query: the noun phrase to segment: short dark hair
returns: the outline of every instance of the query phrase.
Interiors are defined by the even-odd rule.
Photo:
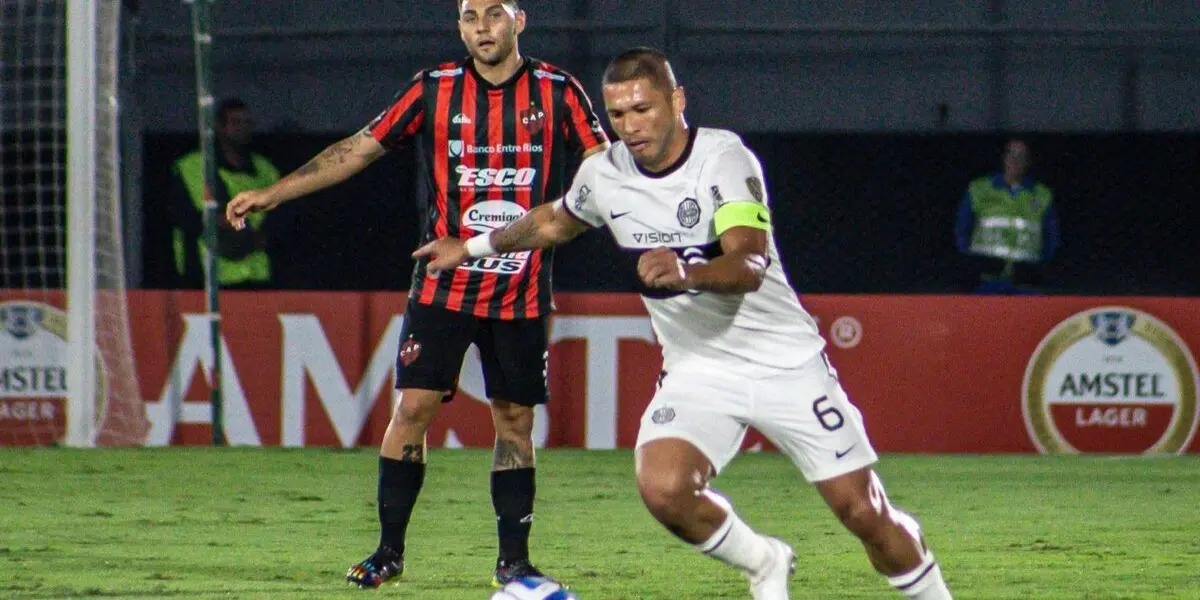
[[[221,100],[217,105],[215,118],[218,123],[224,123],[228,113],[237,110],[249,110],[248,106],[242,99],[235,97],[228,97]]]
[[[520,9],[518,4],[518,0],[502,0],[502,4],[507,5],[515,11],[519,11]],[[456,0],[456,12],[462,13],[461,12],[463,0]]]
[[[675,90],[678,84],[671,66],[665,54],[658,50],[647,47],[636,47],[623,52],[611,61],[605,70],[603,77],[603,85],[626,82],[644,78],[650,80],[654,86],[669,94]]]

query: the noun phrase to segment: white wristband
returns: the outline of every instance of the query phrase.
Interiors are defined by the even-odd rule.
[[[490,233],[474,236],[468,239],[465,243],[465,248],[470,256],[474,258],[480,258],[492,255],[496,253],[494,248],[491,243],[490,238]]]

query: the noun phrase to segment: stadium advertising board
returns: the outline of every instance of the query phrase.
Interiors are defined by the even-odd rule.
[[[1200,300],[1159,298],[1038,298],[859,296],[803,296],[830,343],[827,350],[879,449],[885,452],[987,453],[1200,453],[1195,433],[1200,416],[1194,348],[1200,347]],[[377,445],[387,424],[405,295],[394,293],[279,293],[224,293],[223,298],[223,388],[229,441],[238,445],[347,447]],[[552,403],[540,410],[535,441],[548,447],[629,448],[635,442],[638,420],[653,392],[660,360],[650,325],[639,298],[625,295],[558,294],[550,369]],[[144,291],[131,293],[132,335],[141,388],[152,427],[151,445],[208,445],[211,345],[200,293]],[[478,359],[472,350],[465,359],[459,392],[435,423],[428,438],[434,447],[487,447],[493,440]],[[7,387],[0,399],[0,434],[25,428],[29,400],[47,401]],[[2,361],[6,383],[31,356],[14,333],[5,328]],[[772,449],[762,437],[752,434],[746,442],[749,449]]]

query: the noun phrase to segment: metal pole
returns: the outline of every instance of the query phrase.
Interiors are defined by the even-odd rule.
[[[91,447],[95,445],[98,428],[95,422],[95,412],[98,372],[95,348],[97,271],[96,266],[97,140],[98,6],[87,0],[71,0],[66,4],[67,32],[66,60],[67,140],[67,254],[66,258],[68,327],[69,341],[67,349],[68,428],[64,442],[71,447]]]
[[[219,301],[219,284],[217,264],[218,246],[218,219],[222,218],[219,205],[215,198],[218,182],[217,162],[214,129],[214,102],[211,90],[212,0],[184,0],[185,4],[191,4],[194,45],[195,49],[198,113],[198,128],[205,175],[204,232],[206,251],[205,260],[205,291],[210,328],[212,355],[211,387],[212,437],[214,446],[226,445],[223,417],[221,346],[221,325]]]

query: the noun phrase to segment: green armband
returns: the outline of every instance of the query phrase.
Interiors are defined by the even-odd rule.
[[[768,208],[763,204],[751,202],[730,202],[717,209],[714,216],[715,233],[719,236],[732,227],[747,227],[764,230],[769,232],[772,230],[770,212]]]

